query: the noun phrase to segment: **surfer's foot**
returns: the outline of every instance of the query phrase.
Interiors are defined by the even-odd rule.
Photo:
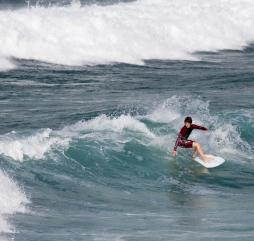
[[[212,157],[211,157],[204,155],[205,156],[201,159],[205,162],[210,162],[208,161],[212,160]]]

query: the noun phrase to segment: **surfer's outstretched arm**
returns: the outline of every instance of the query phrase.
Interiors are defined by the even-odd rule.
[[[208,128],[194,124],[193,124],[190,126],[194,129],[198,129],[201,130],[208,131]]]

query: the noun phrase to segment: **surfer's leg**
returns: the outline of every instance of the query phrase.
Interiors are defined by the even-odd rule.
[[[208,161],[211,159],[207,157],[204,153],[202,149],[200,144],[196,142],[193,142],[193,145],[192,145],[195,151],[196,152],[197,152],[203,161]]]
[[[191,146],[193,149],[192,160],[193,158],[193,161],[196,156],[198,152],[197,153],[197,149],[193,146],[193,143],[196,141],[192,141]],[[191,140],[190,139],[190,141],[191,141]]]

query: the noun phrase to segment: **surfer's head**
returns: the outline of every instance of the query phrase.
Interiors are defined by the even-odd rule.
[[[188,117],[185,118],[184,123],[187,128],[191,128],[190,127],[192,123],[192,118],[188,116]]]

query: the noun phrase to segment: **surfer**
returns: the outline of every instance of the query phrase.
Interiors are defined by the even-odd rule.
[[[191,140],[188,139],[193,129],[197,129],[205,131],[207,131],[209,130],[205,127],[194,124],[192,124],[192,118],[190,117],[186,117],[184,121],[184,125],[181,129],[179,133],[172,152],[173,157],[174,156],[176,156],[177,152],[177,150],[176,152],[178,146],[184,148],[192,148],[194,149],[193,158],[194,160],[196,153],[200,156],[202,160],[206,162],[210,160],[210,158],[205,155],[202,149],[200,144],[198,142]]]

